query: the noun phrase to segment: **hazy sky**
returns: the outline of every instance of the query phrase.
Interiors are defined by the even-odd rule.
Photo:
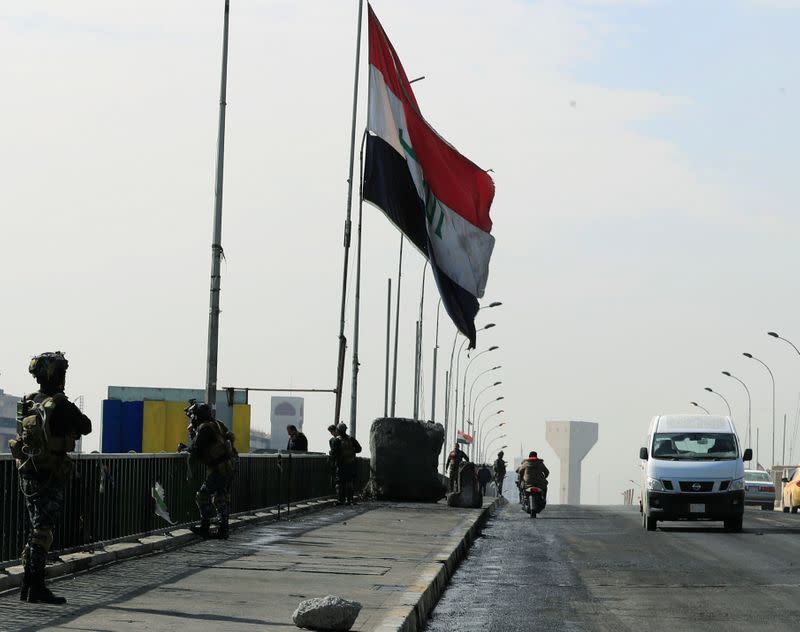
[[[537,448],[555,471],[558,462],[543,438],[548,418],[599,421],[601,440],[584,463],[584,502],[615,502],[638,474],[637,452],[652,414],[689,411],[693,399],[722,414],[725,404],[702,388],[709,385],[729,397],[741,433],[747,421],[744,389],[719,373],[727,368],[752,387],[754,425],[761,427],[761,462],[769,462],[771,406],[769,374],[740,352],[752,351],[776,372],[779,429],[787,412],[791,439],[800,393],[800,359],[789,346],[765,336],[771,328],[800,344],[796,149],[800,144],[796,114],[800,109],[800,0],[575,0],[571,1],[375,0],[374,7],[410,75],[428,77],[414,86],[425,117],[466,155],[493,173],[498,190],[492,212],[496,242],[485,300],[505,303],[478,316],[498,326],[479,338],[479,348],[497,344],[502,348],[475,361],[472,372],[498,363],[510,453]],[[35,352],[61,348],[71,361],[68,394],[85,396],[88,412],[99,428],[101,402],[108,384],[201,387],[204,382],[222,11],[223,1],[119,2],[41,0],[0,5],[0,81],[2,242],[0,268],[3,293],[0,387],[17,395],[33,389],[26,365]],[[224,250],[219,385],[332,388],[335,374],[356,12],[356,1],[232,0],[223,237]],[[376,209],[365,205],[360,432],[383,410],[386,278],[396,274],[397,233]],[[404,268],[398,413],[411,415],[414,335],[423,259],[413,251]],[[325,447],[325,428],[332,420],[332,396],[308,397],[305,426],[313,449]],[[429,410],[435,294],[428,292],[425,308],[425,411]],[[440,368],[448,362],[454,329],[441,317]],[[255,426],[265,426],[266,398],[253,397]],[[359,130],[365,125],[366,73],[362,73]]]

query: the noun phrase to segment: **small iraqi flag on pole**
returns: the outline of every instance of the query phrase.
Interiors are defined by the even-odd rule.
[[[457,433],[457,439],[456,439],[458,443],[466,444],[468,445],[473,443],[473,437],[464,432],[459,430]]]
[[[369,48],[369,92],[368,129],[363,188],[364,199],[379,207],[387,216],[429,260],[446,310],[457,327],[470,341],[470,347],[475,347],[476,335],[474,320],[479,308],[478,299],[483,296],[488,276],[488,268],[495,241],[490,233],[492,226],[489,211],[494,195],[494,183],[487,173],[462,155],[430,126],[421,114],[409,81],[396,52],[370,6],[368,12]]]

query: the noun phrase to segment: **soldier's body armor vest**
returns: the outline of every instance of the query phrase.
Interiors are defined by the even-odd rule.
[[[19,471],[24,474],[51,475],[64,475],[71,469],[71,462],[67,453],[75,450],[75,439],[70,436],[57,436],[54,432],[52,417],[58,401],[52,396],[45,397],[37,403],[35,395],[26,397],[17,404],[17,437],[9,442],[10,451],[15,459]]]
[[[338,457],[341,464],[350,464],[355,462],[356,456],[355,447],[350,437],[339,437],[339,453]]]
[[[196,453],[198,460],[205,465],[213,467],[226,461],[233,458],[235,455],[232,445],[228,437],[228,432],[226,427],[219,421],[214,420],[201,423],[197,430],[197,434],[195,439]]]

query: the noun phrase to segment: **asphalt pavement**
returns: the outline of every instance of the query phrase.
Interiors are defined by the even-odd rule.
[[[800,623],[800,516],[747,509],[742,533],[725,533],[718,523],[659,523],[658,532],[644,532],[637,507],[549,505],[537,519],[530,519],[517,504],[510,504],[492,517],[435,609],[427,628],[431,632],[508,632],[526,630],[578,632],[644,630],[650,632],[795,631]]]

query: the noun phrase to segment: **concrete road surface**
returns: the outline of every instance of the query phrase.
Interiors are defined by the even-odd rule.
[[[643,630],[650,632],[741,632],[797,630],[800,625],[800,516],[747,509],[742,534],[725,533],[716,523],[660,523],[658,532],[644,532],[637,507],[586,507],[550,505],[537,519],[531,519],[515,504],[510,504],[493,518],[454,577],[453,581],[435,610],[427,629],[431,632],[461,631],[502,632],[529,630],[573,632]]]

